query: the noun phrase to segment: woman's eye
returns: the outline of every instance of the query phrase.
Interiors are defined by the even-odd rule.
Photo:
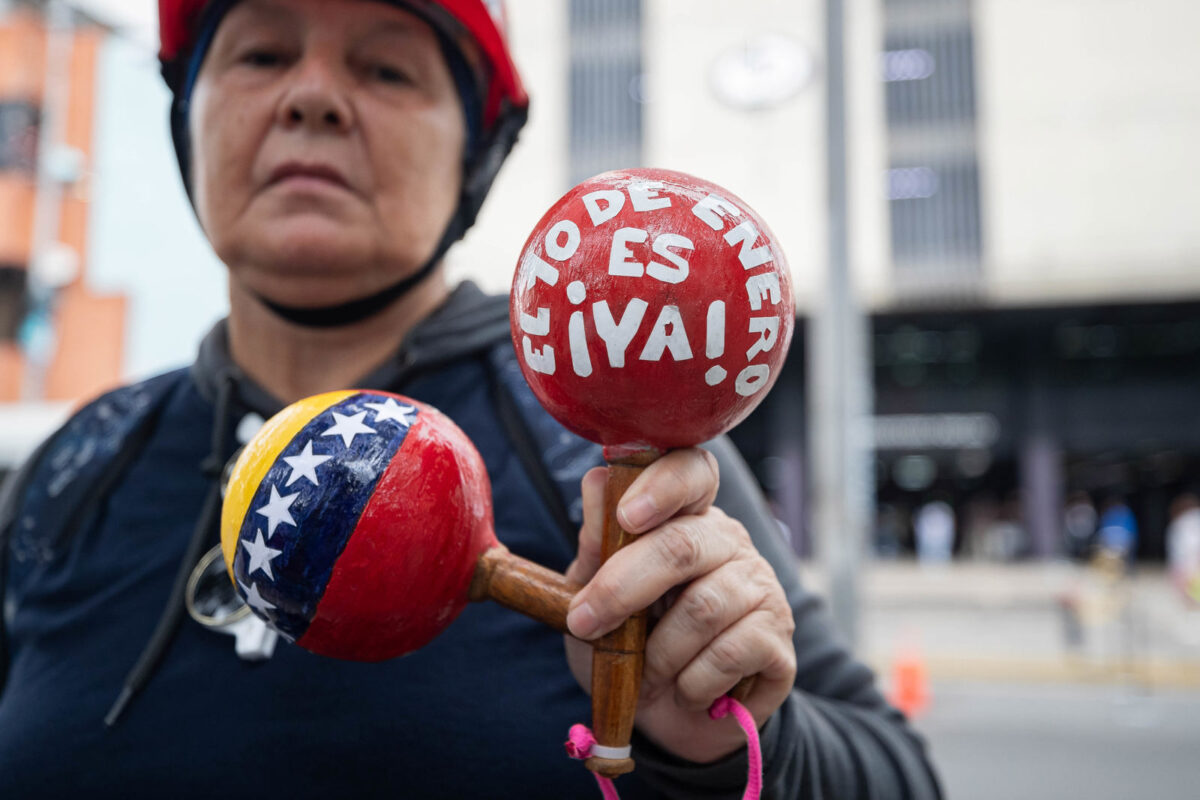
[[[281,52],[267,49],[255,49],[246,52],[241,59],[243,63],[256,67],[268,68],[278,66],[284,63],[284,56]]]
[[[385,64],[378,64],[373,66],[371,71],[374,78],[385,83],[406,83],[408,79],[407,75],[401,71],[395,68]]]

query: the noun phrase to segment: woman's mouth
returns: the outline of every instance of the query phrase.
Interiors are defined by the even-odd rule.
[[[266,185],[270,187],[286,183],[293,186],[332,187],[353,191],[352,187],[340,171],[328,164],[295,162],[283,163],[272,171]]]

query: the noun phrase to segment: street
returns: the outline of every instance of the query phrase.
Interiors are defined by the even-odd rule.
[[[1124,685],[1010,684],[991,682],[934,682],[930,709],[916,719],[917,728],[927,737],[949,800],[1065,800],[1069,798],[1104,800],[1200,798],[1200,693],[1193,690],[1155,690]]]
[[[928,701],[914,724],[928,739],[949,800],[1174,800],[1200,797],[1200,615],[1182,604],[1161,570],[1145,568],[1116,594],[1092,572],[1067,564],[957,564],[933,570],[906,562],[875,563],[863,572],[862,648],[878,671],[883,687],[895,697],[899,664],[905,656],[919,663]],[[1075,597],[1080,621],[1073,643],[1065,637],[1063,597]],[[821,576],[810,573],[805,578],[815,584]]]

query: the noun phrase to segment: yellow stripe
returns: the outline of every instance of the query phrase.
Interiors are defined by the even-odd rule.
[[[223,504],[221,528],[221,543],[226,565],[232,579],[232,567],[240,531],[249,506],[261,483],[282,452],[297,434],[314,418],[331,406],[357,393],[357,390],[324,393],[303,399],[287,407],[268,420],[242,451],[231,474]]]

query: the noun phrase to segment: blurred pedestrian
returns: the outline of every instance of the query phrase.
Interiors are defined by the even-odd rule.
[[[1071,494],[1064,510],[1063,519],[1064,546],[1067,556],[1080,562],[1087,559],[1093,546],[1098,520],[1097,512],[1089,494],[1081,490]]]
[[[1136,555],[1138,540],[1138,525],[1132,510],[1121,495],[1112,495],[1105,502],[1098,521],[1097,548],[1101,551],[1128,564]]]
[[[1027,550],[1029,538],[1028,533],[1021,519],[1021,502],[1019,493],[1012,493],[1002,502],[994,519],[986,529],[983,539],[982,557],[989,561],[1005,563],[1017,560]]]
[[[943,500],[935,500],[925,504],[919,508],[914,518],[914,524],[918,561],[923,564],[946,564],[952,559],[955,536],[955,518],[953,508]]]
[[[961,530],[962,543],[959,549],[960,557],[972,560],[984,560],[987,556],[987,537],[999,516],[999,507],[994,497],[987,493],[981,493],[970,498],[967,502],[963,514],[964,521]]]
[[[1172,503],[1170,510],[1170,521],[1166,531],[1168,569],[1172,581],[1189,604],[1200,605],[1200,497],[1189,491],[1178,496]]]
[[[898,558],[901,552],[901,542],[904,526],[904,515],[900,508],[893,504],[888,503],[880,506],[876,515],[875,536],[875,554],[879,559],[892,560]]]

